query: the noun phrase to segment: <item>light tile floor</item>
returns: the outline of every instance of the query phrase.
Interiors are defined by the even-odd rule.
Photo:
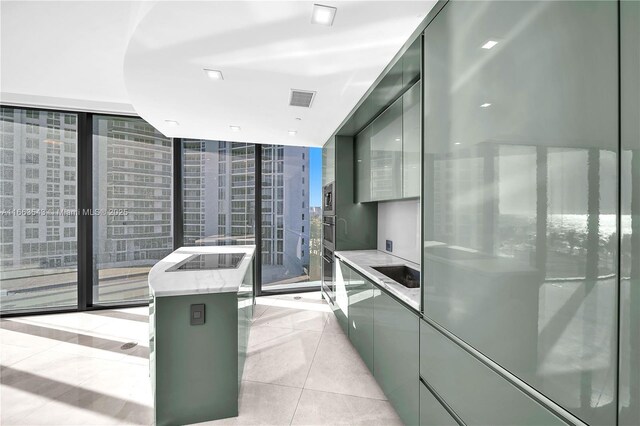
[[[125,424],[148,425],[153,423],[151,391],[148,375],[148,308],[133,308],[89,313],[57,314],[0,320],[0,425],[104,425]],[[228,424],[319,425],[335,424],[392,425],[402,423],[366,367],[339,326],[319,292],[258,298],[250,336],[249,349],[241,388],[239,417],[201,424],[206,425]],[[122,345],[129,342],[138,343],[133,349],[123,349]]]

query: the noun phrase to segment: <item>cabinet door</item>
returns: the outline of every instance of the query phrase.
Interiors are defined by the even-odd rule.
[[[620,209],[618,205],[619,123],[619,81],[618,50],[626,38],[618,45],[619,2],[593,1],[530,2],[526,1],[453,1],[447,3],[425,30],[424,71],[424,225],[423,274],[424,314],[588,424],[614,424],[616,420],[616,375],[618,363],[618,253]]]
[[[331,182],[335,181],[335,139],[331,138],[323,147],[322,152],[322,184],[323,186]]]
[[[402,98],[400,98],[386,110],[372,123],[371,150],[371,200],[389,200],[402,198]]]
[[[254,279],[253,268],[253,264],[254,258],[246,273],[242,283],[239,288],[237,295],[238,301],[238,375],[239,387],[242,378],[248,347],[248,343],[251,323],[253,318],[254,301],[253,286]]]
[[[349,305],[347,288],[350,284],[350,268],[342,261],[336,258],[337,266],[335,269],[336,276],[335,277],[335,301],[334,312],[340,325],[345,333],[348,334],[348,303]]]
[[[372,126],[370,125],[356,136],[355,155],[356,161],[355,165],[356,173],[356,202],[364,202],[371,201],[371,146]]]
[[[403,108],[402,126],[403,134],[402,170],[403,174],[403,198],[419,197],[420,193],[421,173],[420,174],[421,158],[421,83],[418,82],[402,96]]]
[[[403,88],[420,78],[421,64],[422,38],[418,37],[411,45],[402,57],[403,81]]]
[[[420,426],[459,426],[456,421],[423,383],[420,383]]]
[[[373,284],[354,270],[350,270],[350,285],[348,290],[349,304],[349,338],[352,343],[369,369],[373,372],[373,340],[374,336],[373,323],[374,310],[373,301]]]
[[[405,424],[414,425],[418,423],[419,417],[419,319],[415,314],[385,293],[378,289],[374,289],[374,375],[387,397],[394,407]]]

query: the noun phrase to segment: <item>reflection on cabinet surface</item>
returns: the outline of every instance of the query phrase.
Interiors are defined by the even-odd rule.
[[[420,320],[420,375],[464,422],[469,425],[547,425],[565,425],[563,421],[546,408],[527,396],[502,377],[434,328],[424,320]]]
[[[371,154],[371,200],[388,200],[402,198],[402,99],[399,99],[386,110],[372,123],[370,144]]]
[[[381,290],[374,288],[374,375],[379,384],[405,424],[414,426],[419,420],[419,318],[406,307]]]
[[[358,202],[393,200],[418,197],[420,193],[421,137],[420,113],[421,85],[418,81],[369,125],[356,136],[356,162],[355,162],[357,185],[356,197]]]
[[[323,186],[335,181],[335,139],[331,138],[323,147],[322,152],[322,184]]]
[[[419,197],[421,186],[421,149],[422,143],[421,124],[421,84],[419,81],[403,95],[403,125],[402,168],[403,198]]]
[[[368,280],[356,271],[351,268],[350,275],[350,285],[348,290],[349,304],[349,338],[370,371],[374,372],[374,305],[373,301],[374,293],[374,285]]]
[[[618,236],[616,232],[617,198],[618,127],[617,2],[475,2],[449,2],[426,29],[424,40],[424,198],[425,242],[423,313],[588,424],[615,424]]]
[[[619,423],[623,425],[640,425],[640,230],[640,120],[640,48],[640,1],[621,1],[620,5],[621,45],[621,126],[621,140],[622,144],[621,161],[621,213],[620,294],[620,344]]]
[[[372,126],[368,126],[357,136],[355,144],[355,154],[356,162],[355,166],[356,172],[356,198],[358,202],[367,202],[372,201],[371,194],[372,177],[371,172],[371,142]]]

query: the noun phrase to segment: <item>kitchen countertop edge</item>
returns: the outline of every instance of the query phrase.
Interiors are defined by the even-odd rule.
[[[183,247],[179,248],[155,264],[150,271],[148,277],[148,282],[150,293],[153,297],[164,297],[219,293],[231,293],[238,292],[248,269],[254,257],[255,245],[230,245],[228,246],[205,246]],[[165,271],[170,267],[176,265],[194,254],[233,253],[241,252],[246,254],[237,268],[193,271]],[[188,286],[179,286],[184,283],[191,279],[196,282]]]
[[[348,250],[344,251],[336,251],[334,255],[364,275],[379,287],[385,290],[398,299],[418,314],[420,313],[420,307],[421,295],[420,288],[414,289],[409,289],[394,281],[371,268],[374,266],[381,266],[404,265],[420,271],[421,269],[419,264],[407,260],[378,250]]]

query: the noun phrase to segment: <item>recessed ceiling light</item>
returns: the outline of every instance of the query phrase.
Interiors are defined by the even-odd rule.
[[[402,139],[399,138],[395,138],[395,141],[398,142]]]
[[[210,79],[215,80],[224,80],[223,75],[221,71],[220,70],[206,69],[207,68],[203,69],[205,73]]]
[[[297,131],[295,130],[289,130],[288,132],[289,136],[295,136],[297,133]]]
[[[237,132],[241,130],[240,126],[236,126],[232,125],[230,126],[229,126],[232,131]]]
[[[179,122],[174,120],[164,120],[165,124],[169,125],[170,126],[178,126],[179,124]]]
[[[323,5],[318,4],[314,4],[312,13],[311,24],[317,24],[327,26],[332,26],[335,16],[337,9],[334,7]]]
[[[486,108],[492,105],[491,103],[483,103],[483,104],[479,106],[482,108]]]
[[[498,41],[493,40],[489,40],[481,47],[484,49],[492,49],[494,46],[498,44]]]
[[[462,143],[458,142],[453,143],[456,145],[460,145]]]

